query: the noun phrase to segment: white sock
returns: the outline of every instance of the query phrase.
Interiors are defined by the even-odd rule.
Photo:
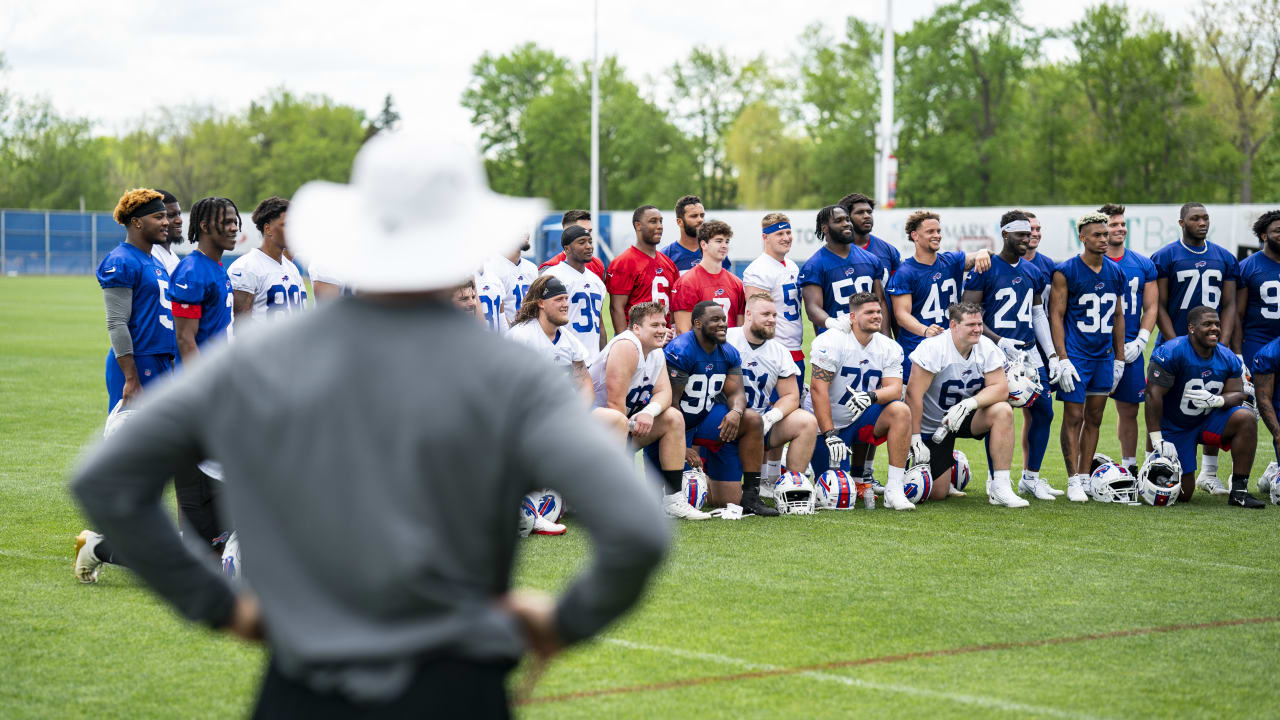
[[[1219,456],[1206,454],[1202,456],[1201,465],[1201,473],[1217,477],[1218,457]]]
[[[765,463],[762,474],[766,480],[775,481],[780,478],[781,470],[781,461],[774,461],[770,460]]]
[[[896,489],[898,491],[903,491],[903,480],[905,472],[905,468],[889,465],[886,483],[886,488]]]
[[[1131,466],[1136,465],[1136,457],[1122,457],[1122,462],[1123,466],[1127,469]]]
[[[1009,486],[1010,482],[1010,470],[995,470],[993,478],[994,482],[998,485],[1005,486]]]
[[[1034,482],[1039,480],[1039,471],[1023,470],[1023,478],[1030,480]]]

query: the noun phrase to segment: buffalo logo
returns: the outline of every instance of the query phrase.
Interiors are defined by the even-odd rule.
[[[1209,377],[1211,374],[1211,370],[1206,370],[1202,371],[1202,377]]]
[[[1105,285],[1104,283],[1097,283],[1094,289],[1100,291],[1104,289]]]
[[[758,362],[753,360],[754,361],[750,361],[747,365],[749,367],[756,367],[758,364]]]
[[[1014,284],[1019,284],[1023,281],[1021,277],[1015,277],[1012,282]]]
[[[846,277],[852,275],[856,272],[856,268],[846,268],[844,272],[846,276]]]
[[[869,364],[869,360],[865,358],[864,358],[860,360],[860,365],[864,365]]]
[[[1204,261],[1199,261],[1195,263],[1194,267],[1198,269],[1205,267],[1208,264]]]
[[[660,275],[664,274],[663,273],[663,268],[660,267],[655,270],[655,274]]]
[[[962,373],[962,377],[967,377],[973,374],[973,370],[971,369],[967,369]]]
[[[714,371],[714,365],[712,364],[707,364],[705,367],[706,372],[711,373]]]
[[[282,278],[284,282],[288,282],[289,281],[289,277],[286,273]]]
[[[942,278],[942,274],[940,273],[934,273],[932,276],[932,280],[936,281]]]
[[[714,294],[718,297],[718,296],[722,296],[724,293],[724,289],[722,288],[717,288]]]

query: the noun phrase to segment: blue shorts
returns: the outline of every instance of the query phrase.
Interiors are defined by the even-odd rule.
[[[138,375],[140,385],[144,387],[156,379],[171,374],[173,359],[172,355],[135,355],[134,360]],[[110,349],[106,358],[105,373],[105,380],[108,393],[108,414],[121,401],[125,377],[119,366],[113,349]]]
[[[1126,364],[1124,372],[1119,382],[1111,396],[1115,401],[1136,404],[1144,403],[1145,399],[1145,359],[1142,355],[1134,362]]]
[[[1187,430],[1168,429],[1162,424],[1161,428],[1162,438],[1175,446],[1183,474],[1194,472],[1197,466],[1196,444],[1223,449],[1230,450],[1230,443],[1224,443],[1222,437],[1229,418],[1234,412],[1244,409],[1241,405],[1235,407],[1215,409],[1206,415],[1199,425]]]
[[[1080,377],[1071,393],[1064,392],[1059,386],[1058,393],[1058,399],[1065,402],[1079,403],[1083,404],[1087,395],[1109,395],[1113,380],[1113,361],[1109,358],[1102,359],[1075,359],[1071,361]]]
[[[737,441],[721,442],[719,427],[729,410],[727,405],[717,403],[699,425],[686,431],[686,447],[695,447],[703,461],[705,471],[710,480],[736,483],[742,481],[743,469],[738,453]]]
[[[855,443],[874,445],[883,444],[887,439],[887,434],[880,437],[875,436],[874,427],[885,406],[877,403],[868,408],[854,423],[839,430],[838,435],[851,449]],[[832,468],[825,439],[820,435],[815,446],[811,462],[816,477]],[[850,462],[847,457],[838,468],[850,472]]]

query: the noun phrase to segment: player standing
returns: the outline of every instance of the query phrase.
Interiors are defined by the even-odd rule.
[[[234,294],[233,309],[237,321],[251,318],[258,320],[278,314],[289,314],[300,311],[306,306],[307,291],[298,268],[286,254],[287,242],[285,231],[288,206],[288,200],[273,196],[262,201],[253,211],[252,220],[262,235],[261,247],[250,251],[232,263],[228,270]],[[197,217],[193,212],[190,222],[197,225],[211,218]]]
[[[167,217],[169,221],[169,228],[164,242],[153,244],[151,250],[152,255],[162,264],[168,274],[172,275],[179,262],[179,257],[171,250],[174,244],[182,244],[187,241],[183,233],[183,224],[180,204],[176,196],[165,190],[156,188],[157,192],[161,193]]]
[[[693,307],[703,301],[713,301],[724,310],[731,328],[742,325],[745,299],[743,282],[722,266],[722,261],[727,257],[732,236],[732,230],[728,224],[715,219],[701,224],[698,231],[698,240],[702,253],[698,263],[680,275],[673,288],[671,303],[677,335],[691,329],[690,315]]]
[[[1239,264],[1239,284],[1235,306],[1237,310],[1238,330],[1229,342],[1248,367],[1252,367],[1252,360],[1257,351],[1273,339],[1280,338],[1280,210],[1273,210],[1262,214],[1251,227],[1262,247]]]
[[[853,244],[859,248],[872,254],[880,260],[883,270],[880,280],[883,285],[887,286],[888,282],[901,265],[901,255],[897,248],[873,234],[875,201],[859,193],[851,193],[842,198],[837,204],[849,215],[854,233]]]
[[[675,207],[676,223],[681,232],[677,240],[661,248],[661,252],[672,260],[681,276],[702,261],[703,253],[698,232],[705,221],[706,214],[701,199],[694,195],[686,195],[677,200]],[[724,269],[732,271],[732,264],[726,257],[721,262]]]
[[[803,386],[805,374],[803,347],[803,322],[801,317],[800,294],[798,283],[799,266],[785,257],[793,245],[793,234],[789,219],[785,214],[774,212],[762,217],[762,233],[763,253],[748,265],[743,275],[744,293],[747,297],[762,293],[772,296],[779,312],[776,324],[775,339],[787,349],[798,368],[797,382]]]
[[[602,278],[589,269],[589,263],[594,257],[593,239],[590,231],[578,225],[571,225],[561,233],[561,242],[566,257],[565,261],[548,267],[543,273],[558,278],[569,291],[570,309],[570,330],[587,349],[594,351],[603,349],[606,340],[602,322],[602,306],[607,292]]]
[[[567,211],[562,216],[562,233],[575,225],[584,229],[594,237],[593,224],[590,212],[586,210],[576,209]],[[592,256],[586,264],[587,268],[603,281],[605,275],[604,263],[597,257]],[[565,261],[566,253],[562,251],[537,267],[540,273],[550,268]],[[562,248],[564,243],[562,237]]]
[[[667,309],[670,324],[670,292],[679,274],[671,259],[657,250],[663,229],[661,212],[655,206],[647,205],[637,208],[633,213],[633,227],[636,237],[634,244],[616,257],[607,268],[605,282],[610,298],[611,325],[615,328],[626,327],[629,310],[635,305],[644,302],[656,302]]]
[[[231,333],[233,297],[229,278],[221,262],[224,253],[234,249],[240,229],[240,219],[233,203],[227,198],[209,197],[198,201],[192,208],[192,217],[203,218],[199,224],[193,222],[189,233],[197,248],[180,261],[171,278],[169,293],[172,303],[177,348],[182,363],[195,362],[206,343],[224,339]]]
[[[1148,429],[1160,428],[1150,432],[1150,441],[1155,454],[1176,461],[1183,467],[1181,501],[1190,500],[1196,486],[1191,468],[1195,468],[1196,444],[1231,450],[1233,467],[1228,502],[1232,506],[1260,509],[1266,505],[1248,493],[1248,482],[1256,451],[1257,419],[1253,411],[1246,407],[1240,359],[1219,343],[1222,332],[1218,311],[1204,306],[1198,306],[1188,311],[1188,334],[1165,342],[1152,353],[1145,413]]]
[[[1080,254],[1058,264],[1052,279],[1050,322],[1054,347],[1059,359],[1058,396],[1064,403],[1064,417],[1060,434],[1068,481],[1068,500],[1087,503],[1086,485],[1107,397],[1116,387],[1125,369],[1124,355],[1125,321],[1121,304],[1125,289],[1125,278],[1118,266],[1104,257],[1107,245],[1107,216],[1100,213],[1087,213],[1077,221],[1078,236],[1083,248]]]
[[[529,250],[531,246],[526,233],[519,248],[507,255],[494,257],[485,263],[483,271],[491,279],[497,279],[503,287],[501,302],[505,319],[508,325],[512,326],[516,324],[515,317],[522,307],[530,286],[538,274],[537,265],[522,257],[521,253]]]

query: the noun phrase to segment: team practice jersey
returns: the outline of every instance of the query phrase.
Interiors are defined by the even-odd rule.
[[[799,286],[816,285],[822,289],[823,295],[822,307],[830,317],[839,318],[849,315],[849,298],[856,293],[873,291],[873,283],[883,275],[884,267],[877,257],[851,244],[848,256],[843,258],[833,253],[824,246],[814,253],[801,269],[798,278]],[[815,327],[815,334],[820,335],[826,331],[826,327]]]
[[[1078,255],[1060,263],[1054,271],[1063,274],[1067,285],[1066,307],[1063,319],[1065,348],[1068,359],[1114,360],[1114,346],[1112,335],[1115,314],[1125,290],[1124,275],[1115,263],[1104,260],[1099,272],[1093,272]]]
[[[1156,281],[1157,273],[1152,261],[1139,253],[1126,249],[1123,256],[1118,259],[1105,256],[1120,268],[1125,282],[1123,297],[1124,304],[1125,342],[1135,340],[1139,332],[1142,313],[1143,295],[1146,283]]]
[[[730,272],[722,269],[718,274],[711,274],[700,266],[696,266],[680,276],[674,286],[671,298],[671,311],[691,311],[699,302],[713,301],[723,309],[726,315],[729,327],[736,327],[745,305],[745,298],[742,281]]]
[[[887,286],[890,279],[898,270],[902,263],[901,254],[897,248],[874,235],[870,235],[867,246],[863,249],[873,255],[881,262],[883,270],[880,279],[883,286]]]
[[[283,254],[279,263],[258,248],[250,251],[232,263],[227,272],[233,290],[254,294],[252,317],[257,318],[278,314],[288,314],[302,310],[305,306],[307,294],[301,274],[295,264]]]
[[[872,392],[880,387],[882,378],[902,378],[903,355],[901,346],[881,333],[874,333],[866,346],[862,345],[852,333],[836,332],[825,334],[814,340],[811,346],[812,366],[836,373],[829,385],[832,421],[837,430],[852,424],[851,412],[845,405],[853,391]]]
[[[768,340],[754,348],[746,337],[744,327],[728,329],[726,342],[738,351],[741,363],[744,388],[747,398],[747,408],[763,413],[772,405],[774,392],[779,379],[797,375],[797,367],[788,350],[773,338]]]
[[[203,346],[206,341],[229,335],[233,319],[231,285],[226,272],[221,264],[205,255],[197,249],[186,256],[179,264],[172,275],[170,292],[173,316],[199,320],[195,341],[198,346]]]
[[[890,296],[910,295],[912,300],[911,315],[926,327],[937,325],[943,328],[949,328],[948,308],[960,300],[964,280],[965,252],[946,252],[937,254],[933,265],[926,265],[911,257],[902,262],[885,287],[886,294]],[[899,326],[897,337],[904,354],[909,354],[924,338]]]
[[[588,365],[588,370],[594,386],[596,407],[608,407],[606,376],[608,358],[616,345],[630,343],[635,347],[637,356],[637,365],[630,378],[625,399],[626,413],[628,417],[639,411],[650,402],[656,381],[665,368],[665,356],[663,348],[656,348],[646,356],[640,341],[629,329],[614,336],[602,350],[592,358]]]
[[[1022,341],[1021,349],[1028,353],[1027,360],[1032,369],[1040,367],[1039,354],[1034,352],[1036,345],[1036,338],[1032,321],[1032,310],[1036,296],[1041,296],[1049,280],[1034,264],[1020,259],[1014,264],[1008,263],[1003,257],[996,255],[991,258],[991,267],[985,272],[970,271],[965,278],[964,291],[976,290],[982,292],[985,326],[998,336]]]
[[[175,355],[176,345],[168,292],[170,277],[161,264],[151,255],[126,242],[122,242],[101,260],[96,273],[101,288],[128,288],[132,290],[132,309],[127,325],[135,355]]]
[[[1280,337],[1277,337],[1258,350],[1250,360],[1250,369],[1254,377],[1261,375],[1280,375]],[[1280,392],[1275,391],[1273,384],[1272,404],[1280,416]]]
[[[586,264],[586,269],[593,273],[603,281],[605,274],[605,267],[602,261],[597,257],[593,256]],[[541,274],[551,267],[552,267],[564,262],[566,258],[566,252],[562,251],[537,267]]]
[[[347,284],[339,272],[330,267],[320,263],[312,263],[308,269],[308,274],[313,282],[321,282],[333,285],[337,287],[340,295],[345,296],[356,295],[355,288]]]
[[[1206,241],[1205,247],[1197,251],[1190,249],[1179,240],[1160,249],[1150,258],[1156,267],[1158,278],[1167,278],[1167,311],[1172,321],[1173,329],[1177,336],[1185,336],[1188,331],[1188,316],[1191,309],[1203,305],[1216,309],[1220,308],[1224,282],[1237,280],[1238,263],[1232,254],[1217,244]]]
[[[1262,252],[1256,252],[1241,262],[1238,269],[1240,289],[1246,289],[1247,294],[1243,324],[1243,349],[1253,350],[1280,336],[1280,264]],[[1245,352],[1246,358],[1251,353]]]
[[[157,243],[151,246],[151,255],[160,262],[166,273],[171,276],[179,263],[180,259],[172,252],[170,248],[162,244]]]
[[[1163,399],[1163,411],[1160,423],[1162,430],[1189,430],[1198,426],[1214,408],[1196,408],[1184,396],[1185,390],[1202,389],[1216,395],[1222,394],[1226,380],[1241,376],[1242,365],[1239,359],[1222,344],[1216,344],[1209,358],[1203,358],[1197,354],[1188,337],[1183,336],[1161,344],[1151,355],[1149,373],[1153,382],[1169,387]]]
[[[677,240],[660,249],[661,253],[671,259],[680,275],[684,274],[700,263],[703,254],[700,245],[694,250],[685,249]],[[722,267],[726,270],[732,270],[732,262],[726,257],[722,262]]]
[[[687,376],[681,396],[672,400],[684,415],[686,428],[692,429],[697,427],[721,398],[725,381],[729,375],[741,374],[741,359],[737,349],[727,343],[718,344],[710,353],[703,349],[696,339],[694,329],[675,337],[665,348],[665,358],[668,371],[673,377],[679,375]]]
[[[586,350],[576,338],[562,327],[557,329],[553,337],[548,337],[542,328],[540,322],[535,318],[511,327],[505,337],[534,350],[553,364],[559,367],[569,368],[574,362],[586,362],[588,355]]]
[[[537,267],[529,260],[520,258],[518,263],[513,263],[505,257],[499,256],[491,259],[484,264],[483,272],[501,283],[503,290],[502,299],[504,316],[507,324],[512,324],[530,286],[538,274]]]
[[[952,334],[948,332],[925,340],[910,354],[910,360],[922,369],[935,374],[923,397],[922,408],[922,435],[930,435],[940,426],[944,415],[953,405],[980,392],[985,384],[985,374],[1003,366],[1004,354],[993,341],[984,336],[970,350],[968,357],[963,357],[956,348]]]
[[[1046,287],[1042,296],[1042,303],[1047,309],[1049,302],[1049,295],[1051,288],[1052,275],[1058,263],[1043,253],[1037,252],[1035,256],[1030,261],[1033,265],[1043,273],[1046,279]]]
[[[593,352],[600,348],[600,338],[602,331],[602,309],[606,291],[603,280],[590,270],[577,271],[567,263],[560,263],[547,269],[544,273],[558,278],[566,287],[570,301],[568,328],[589,351]]]
[[[678,271],[670,258],[658,251],[652,258],[632,245],[611,262],[606,272],[605,285],[611,295],[625,295],[627,299],[623,311],[625,316],[634,305],[645,302],[656,302],[668,309],[667,319],[670,324],[670,292],[678,277]]]
[[[763,289],[774,298],[778,314],[774,338],[789,351],[801,351],[803,341],[803,329],[798,282],[799,266],[785,258],[780,262],[767,254],[763,254],[746,267],[742,280],[744,285]]]
[[[491,330],[501,333],[505,333],[509,326],[505,315],[502,311],[502,298],[505,288],[501,280],[488,273],[482,271],[475,276],[475,283],[477,291],[477,300],[487,326]]]

